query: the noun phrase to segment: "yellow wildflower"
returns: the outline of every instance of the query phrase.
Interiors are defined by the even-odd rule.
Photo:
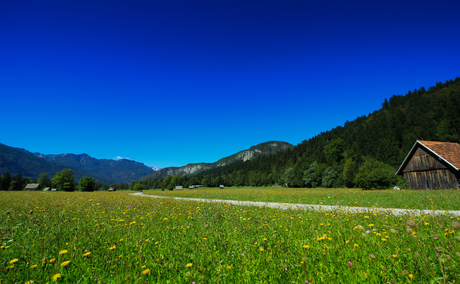
[[[263,252],[265,250],[263,249],[265,248],[261,247],[260,246],[259,251]]]
[[[114,250],[116,248],[115,244],[114,246],[110,247],[110,250]]]
[[[88,256],[92,253],[90,252],[86,252],[88,253],[84,253],[83,256],[87,257]]]
[[[227,266],[227,269],[231,270],[232,268],[231,264],[230,266]]]
[[[187,266],[185,267],[190,267],[194,264],[191,263],[189,263],[185,265]]]
[[[308,249],[311,247],[308,245],[303,245],[303,248]]]
[[[37,265],[33,265],[29,268],[33,269],[37,267]]]
[[[66,261],[60,264],[62,265],[59,266],[63,267],[67,266],[70,262],[71,261]]]
[[[149,269],[147,269],[143,271],[142,274],[145,275],[149,274],[151,270]]]
[[[62,250],[58,253],[61,255],[65,254],[69,251],[65,250]]]
[[[56,282],[59,277],[60,279],[61,275],[62,274],[58,273],[56,274],[52,277],[52,281]]]
[[[54,258],[50,259],[50,263],[54,263],[56,260],[57,259]]]
[[[25,284],[31,284],[35,282],[32,280],[28,280],[30,281],[25,282]]]
[[[18,262],[18,259],[14,259],[9,262],[11,264]]]

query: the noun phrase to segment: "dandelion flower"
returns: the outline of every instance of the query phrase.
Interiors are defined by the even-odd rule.
[[[114,250],[116,248],[115,244],[114,246],[110,247],[110,250]]]
[[[33,269],[37,267],[37,265],[33,265],[29,268]]]
[[[18,262],[18,259],[14,259],[9,262],[11,264]]]
[[[62,274],[58,273],[56,274],[52,277],[52,281],[56,282],[59,277],[60,279],[61,275]]]
[[[65,250],[62,250],[58,253],[61,255],[65,254],[69,251]]]
[[[147,269],[143,271],[142,274],[145,275],[149,274],[151,270],[149,269]]]
[[[227,269],[231,270],[232,268],[232,266],[230,265],[226,267],[228,268]]]
[[[392,257],[397,258],[399,256],[397,254],[393,254]]]
[[[303,248],[308,249],[311,247],[308,245],[303,245]]]
[[[359,247],[359,245],[358,244],[354,244],[354,247]]]
[[[25,282],[25,284],[31,284],[35,282],[32,280],[28,280],[30,281]]]
[[[412,278],[414,277],[413,274],[410,274],[408,275],[410,279],[414,279]]]
[[[54,263],[56,260],[57,259],[54,258],[50,259],[50,263]]]
[[[59,266],[63,267],[67,266],[70,262],[71,261],[66,261],[60,264],[62,265]]]
[[[191,263],[189,263],[185,265],[187,266],[185,267],[190,267],[194,264]]]
[[[86,252],[88,253],[84,253],[83,256],[87,257],[88,256],[92,253],[90,252]]]
[[[265,248],[261,247],[260,246],[259,251],[263,252],[265,250],[263,249]]]

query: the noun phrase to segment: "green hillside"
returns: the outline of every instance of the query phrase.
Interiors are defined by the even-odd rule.
[[[293,148],[270,155],[262,155],[248,161],[236,161],[230,164],[199,173],[194,179],[194,182],[205,183],[209,186],[216,186],[219,181],[229,186],[260,186],[277,184],[295,187],[355,187],[359,181],[356,177],[361,166],[373,167],[378,166],[381,172],[385,172],[387,176],[391,176],[399,166],[416,140],[428,140],[460,143],[460,77],[442,83],[440,82],[427,90],[423,87],[409,92],[405,95],[394,95],[382,103],[382,108],[352,121],[346,121],[343,125],[322,133],[310,139],[304,141]],[[401,179],[391,178],[385,184],[404,183]],[[163,180],[148,185],[161,188]],[[186,184],[188,180],[177,179]]]

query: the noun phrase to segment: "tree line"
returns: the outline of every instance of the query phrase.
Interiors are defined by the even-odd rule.
[[[57,172],[51,179],[47,173],[40,173],[38,180],[26,177],[22,177],[21,174],[14,176],[7,172],[0,176],[0,191],[19,191],[24,190],[27,184],[32,183],[37,183],[40,185],[40,189],[49,188],[55,188],[59,191],[76,191],[74,190],[84,191],[107,190],[111,187],[115,189],[129,189],[128,185],[123,183],[117,184],[109,184],[98,182],[93,177],[82,177],[77,183],[75,180],[73,169],[62,169],[64,170]]]

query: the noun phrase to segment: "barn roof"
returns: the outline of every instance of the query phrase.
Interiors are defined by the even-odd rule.
[[[37,183],[30,183],[26,185],[25,189],[35,189],[39,188],[40,185]]]
[[[413,153],[417,148],[416,146],[418,145],[422,147],[441,159],[458,171],[460,168],[460,145],[457,143],[445,142],[429,141],[417,140],[396,173],[397,174],[401,174],[403,169],[409,160]]]

